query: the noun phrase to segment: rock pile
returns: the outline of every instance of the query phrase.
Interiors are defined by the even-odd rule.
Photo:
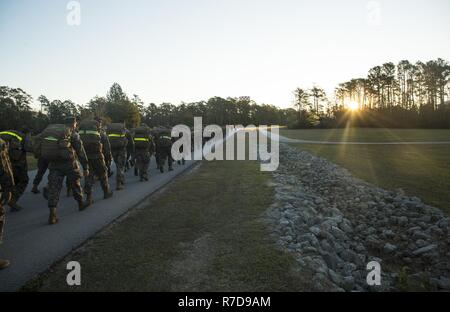
[[[408,197],[400,190],[394,192],[385,190],[355,178],[346,170],[326,160],[282,143],[280,149],[280,165],[278,170],[274,172],[275,202],[267,214],[274,235],[279,245],[293,253],[300,265],[314,272],[313,284],[316,291],[381,291],[404,290],[450,290],[450,219],[440,209],[426,205],[418,197]],[[368,273],[367,264],[371,261],[378,261],[381,266],[381,286],[368,286],[366,278]]]

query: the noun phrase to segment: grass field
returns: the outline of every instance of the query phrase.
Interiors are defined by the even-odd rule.
[[[407,194],[420,197],[427,203],[431,204],[450,212],[450,145],[329,145],[307,144],[295,144],[298,148],[307,150],[315,154],[326,158],[347,169],[358,177],[387,189],[402,188]],[[280,134],[290,138],[310,140],[372,142],[391,141],[450,141],[450,130],[386,129],[355,129],[326,130],[281,130]]]
[[[175,181],[142,209],[135,210],[127,218],[103,231],[75,253],[70,255],[46,274],[28,284],[24,289],[46,291],[241,291],[296,291],[310,289],[308,273],[297,271],[295,259],[277,248],[268,234],[268,227],[262,216],[272,202],[273,190],[269,184],[269,174],[260,172],[258,163],[249,161],[203,162],[199,168]],[[66,283],[66,263],[71,260],[79,261],[82,268],[82,286],[70,289]]]
[[[398,141],[413,142],[436,141],[450,141],[450,129],[437,130],[433,129],[397,129],[375,128],[346,128],[344,129],[329,129],[297,130],[281,129],[280,134],[290,138],[308,140],[334,141],[361,142],[394,142]]]

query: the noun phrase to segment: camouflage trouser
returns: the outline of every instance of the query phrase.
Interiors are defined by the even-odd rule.
[[[150,161],[151,155],[149,151],[147,150],[136,150],[135,155],[136,164],[135,165],[138,171],[141,178],[148,178],[148,172]]]
[[[124,171],[125,173],[125,165],[127,154],[126,150],[122,150],[116,151],[113,150],[112,153],[114,161],[116,165],[116,169],[117,173],[116,174],[116,181],[119,185],[119,183],[124,184],[125,182]]]
[[[67,177],[67,181],[70,186],[72,190],[74,199],[78,202],[82,202],[83,198],[81,184],[81,174],[79,166],[77,162],[72,163],[61,164],[54,168],[50,165],[50,171],[48,177],[48,207],[52,208],[57,207],[62,186],[64,177]]]
[[[167,157],[169,167],[171,167],[173,162],[173,160],[171,154],[171,148],[170,146],[168,147],[158,147],[156,151],[156,156],[158,167],[160,167],[164,166]]]
[[[29,181],[28,172],[28,167],[26,161],[21,161],[19,162],[13,162],[12,164],[12,168],[14,177],[15,185],[12,192],[12,202],[17,202],[24,192],[27,186]]]
[[[49,161],[39,157],[37,165],[38,169],[38,170],[33,181],[33,185],[34,185],[38,186],[41,182],[47,170],[49,165]],[[68,191],[71,190],[70,184],[69,183],[67,179],[66,180],[66,186]]]
[[[103,157],[95,159],[89,159],[89,166],[90,172],[88,177],[86,177],[85,182],[84,190],[86,194],[91,194],[93,186],[95,182],[95,176],[98,177],[102,187],[102,189],[105,193],[109,191],[108,170]]]
[[[33,184],[34,185],[38,186],[41,182],[46,171],[47,171],[49,163],[49,161],[41,157],[41,158],[38,159],[38,163],[37,164],[38,170],[34,179]]]
[[[1,194],[0,196],[0,244],[2,241],[3,235],[3,231],[5,222],[6,212],[2,204],[1,199]]]

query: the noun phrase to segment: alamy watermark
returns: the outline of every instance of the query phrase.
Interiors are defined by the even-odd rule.
[[[372,261],[368,263],[366,268],[369,272],[367,275],[366,279],[367,285],[372,286],[380,286],[381,284],[381,266],[379,262],[377,261]]]
[[[376,27],[381,25],[382,21],[382,10],[381,3],[377,1],[369,1],[366,6],[367,12],[367,23],[369,26]]]
[[[172,144],[172,158],[176,161],[184,159],[187,160],[205,160],[209,161],[216,160],[261,160],[260,171],[276,171],[279,165],[279,126],[257,126],[249,125],[245,127],[241,125],[226,125],[224,134],[223,128],[217,125],[209,125],[203,128],[202,117],[195,117],[193,132],[187,125],[179,125],[172,127],[171,136],[178,139]],[[203,138],[210,138],[209,142],[203,145]]]
[[[67,285],[72,286],[81,286],[81,266],[79,262],[75,261],[71,261],[67,263],[66,268],[69,272],[66,277],[66,281]]]
[[[81,23],[81,5],[79,1],[69,1],[66,6],[66,9],[68,12],[66,16],[66,21],[68,26],[79,26]]]

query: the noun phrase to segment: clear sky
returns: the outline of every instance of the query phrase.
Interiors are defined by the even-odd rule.
[[[118,82],[129,95],[137,94],[147,103],[171,102],[175,104],[206,99],[213,96],[250,96],[259,103],[266,103],[288,108],[292,103],[292,91],[298,86],[308,88],[315,82],[331,93],[336,85],[351,78],[364,77],[370,68],[388,61],[397,62],[402,59],[426,61],[440,57],[450,61],[450,0],[397,0],[377,1],[355,0],[149,0],[79,0],[81,15],[80,26],[70,26],[67,22],[67,0],[0,0],[0,85],[22,88],[36,98],[43,93],[50,99],[70,99],[81,105],[96,95],[104,95],[113,82]]]

